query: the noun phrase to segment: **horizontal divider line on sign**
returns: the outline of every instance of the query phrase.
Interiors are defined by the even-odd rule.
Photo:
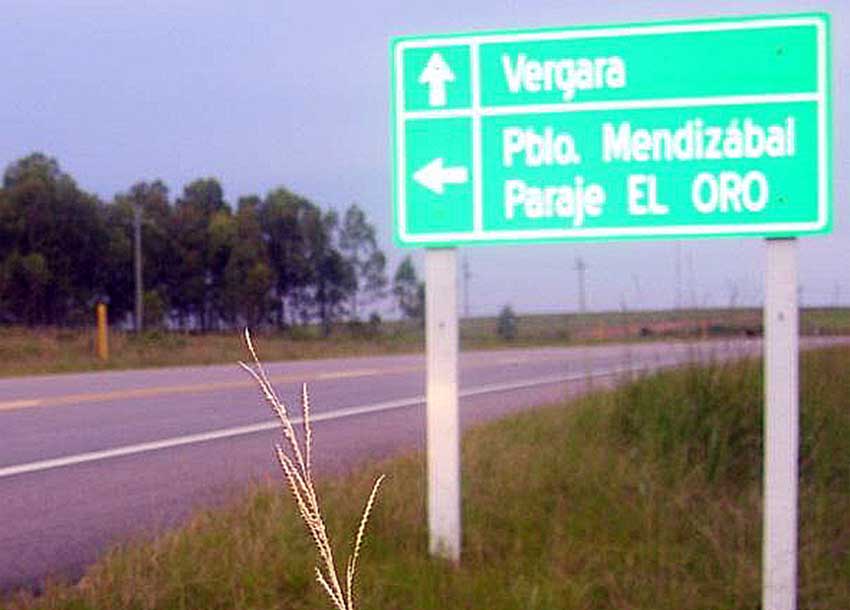
[[[825,97],[819,92],[801,93],[761,94],[670,98],[638,100],[620,100],[589,102],[570,102],[551,104],[536,104],[501,106],[482,106],[478,111],[471,108],[412,111],[400,111],[402,120],[419,119],[458,118],[477,116],[497,116],[519,114],[559,113],[615,110],[715,106],[815,102],[823,103]]]

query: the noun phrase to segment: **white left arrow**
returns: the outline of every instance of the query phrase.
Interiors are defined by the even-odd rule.
[[[429,88],[429,106],[446,106],[446,82],[453,82],[455,79],[455,75],[440,53],[435,51],[430,57],[426,66],[421,73],[418,80],[419,84],[427,84]]]
[[[444,158],[436,158],[418,170],[413,175],[413,179],[426,188],[440,195],[444,193],[446,184],[462,184],[468,182],[468,170],[464,167],[444,167]]]

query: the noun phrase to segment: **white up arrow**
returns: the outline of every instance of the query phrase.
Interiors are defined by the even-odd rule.
[[[468,170],[464,167],[443,167],[444,162],[443,158],[436,158],[421,168],[413,174],[413,179],[426,188],[438,194],[443,194],[445,184],[462,184],[468,182]]]
[[[435,52],[430,57],[426,66],[421,73],[418,80],[419,84],[427,84],[429,88],[429,105],[433,107],[436,106],[445,106],[446,102],[446,82],[454,82],[455,76],[451,69],[439,52]]]

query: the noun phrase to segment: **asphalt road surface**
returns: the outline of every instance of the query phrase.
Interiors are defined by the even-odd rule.
[[[280,477],[271,451],[278,431],[251,378],[235,364],[229,365],[104,373],[45,376],[0,380],[0,590],[26,587],[37,588],[49,575],[74,579],[110,545],[179,524],[194,509],[228,500],[251,480]],[[315,426],[315,470],[327,474],[353,468],[357,463],[424,446],[424,356],[402,356],[323,360],[269,364],[267,369],[281,396],[299,413],[297,399],[302,381],[310,385]],[[461,416],[464,426],[541,404],[620,379],[624,375],[706,358],[732,358],[760,352],[759,340],[738,340],[696,344],[670,343],[476,352],[461,354]]]

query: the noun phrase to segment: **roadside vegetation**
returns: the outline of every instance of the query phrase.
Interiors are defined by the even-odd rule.
[[[376,610],[477,608],[489,610],[543,609],[750,610],[760,605],[761,455],[762,381],[758,361],[666,372],[569,403],[529,412],[474,429],[464,437],[464,537],[461,567],[427,558],[422,455],[409,455],[364,468],[346,477],[326,479],[318,486],[332,540],[345,540],[362,507],[351,498],[366,498],[378,472],[388,474],[379,502],[374,507],[360,565],[359,606]],[[282,483],[258,484],[230,507],[199,513],[187,525],[148,542],[133,542],[109,552],[76,586],[51,584],[39,598],[21,596],[6,603],[13,610],[59,609],[248,608],[312,609],[329,607],[314,579],[312,544]],[[850,608],[850,409],[850,349],[835,348],[802,354],[800,609]]]
[[[507,305],[499,316],[469,318],[460,321],[461,346],[464,350],[605,343],[612,341],[640,341],[759,336],[761,332],[761,311],[753,309],[716,309],[569,314],[517,315]],[[168,332],[161,329],[139,333],[110,330],[110,361],[101,363],[94,354],[94,328],[29,328],[17,326],[0,326],[0,377],[52,373],[228,363],[243,349],[242,335],[236,331],[201,333]],[[284,331],[251,329],[262,340],[267,361],[407,353],[424,350],[424,328],[420,321],[414,320],[335,323],[328,338],[320,324],[290,328]],[[850,308],[803,310],[800,329],[807,335],[850,334]]]
[[[94,330],[9,328],[0,328],[0,377],[38,374],[233,363],[233,354],[244,350],[244,340],[238,332],[200,334],[157,331],[146,331],[140,334],[112,331],[109,335],[110,360],[103,362],[96,357],[94,349]],[[403,323],[374,334],[367,326],[343,328],[335,332],[332,339],[325,339],[318,328],[306,328],[284,333],[253,333],[263,337],[264,350],[268,361],[292,360],[402,353],[420,350],[423,344],[420,334]]]
[[[208,331],[267,325],[281,328],[318,322],[324,329],[338,320],[370,319],[374,303],[387,293],[386,257],[377,245],[377,232],[360,206],[352,203],[342,212],[324,208],[280,185],[264,195],[244,194],[228,201],[221,183],[214,177],[199,178],[185,185],[176,197],[161,180],[138,182],[106,202],[82,189],[54,158],[36,152],[7,165],[0,186],[0,323],[68,327],[87,323],[96,302],[108,303],[110,323],[133,326],[136,291],[134,268],[138,226],[144,327]],[[391,289],[417,290],[396,282]]]
[[[85,190],[53,157],[35,152],[7,165],[0,180],[0,357],[0,376],[87,370],[228,362],[241,348],[239,334],[245,326],[265,335],[271,360],[388,353],[421,350],[425,288],[409,255],[391,273],[375,227],[359,204],[323,207],[281,185],[263,194],[247,193],[226,198],[224,186],[214,177],[199,177],[173,192],[162,180],[140,181],[106,201]],[[688,310],[518,317],[508,305],[500,317],[472,318],[461,323],[461,336],[465,349],[631,340],[661,337],[697,337],[760,334],[761,316],[757,309]],[[803,333],[850,333],[850,308],[808,310],[803,317]],[[106,364],[96,361],[93,344],[95,303],[108,303],[112,360]],[[137,223],[141,256],[142,334],[126,332],[135,327],[135,253]],[[381,320],[392,305],[402,319],[399,323]],[[736,303],[737,291],[732,291],[729,303]]]

